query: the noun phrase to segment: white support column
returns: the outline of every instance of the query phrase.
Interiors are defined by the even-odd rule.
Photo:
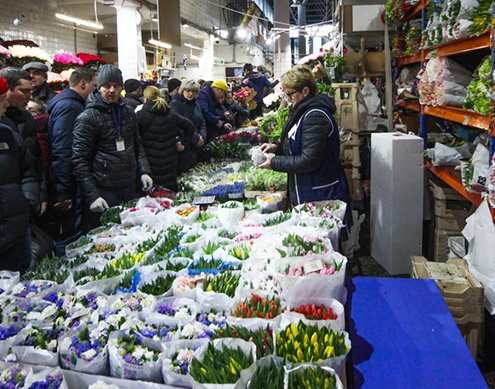
[[[204,49],[205,49],[203,53],[199,59],[199,68],[201,77],[206,80],[214,80],[214,47],[215,38],[213,35],[209,35],[209,37],[204,40]]]
[[[274,74],[275,78],[279,78],[284,73],[290,69],[292,65],[291,52],[289,33],[288,32],[282,34],[279,39],[276,40],[275,44],[274,67]],[[274,12],[275,28],[281,28],[288,29],[290,21],[290,0],[278,0],[274,2]]]
[[[124,80],[131,78],[138,78],[139,74],[139,62],[142,62],[142,43],[141,28],[138,24],[140,15],[138,13],[137,7],[129,2],[125,2],[123,6],[117,7],[117,28],[118,50],[118,66],[122,71]]]

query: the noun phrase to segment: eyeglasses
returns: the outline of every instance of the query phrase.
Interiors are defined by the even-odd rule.
[[[291,92],[284,91],[283,93],[285,98],[288,99],[294,94],[300,92],[300,90],[296,90],[292,92]]]

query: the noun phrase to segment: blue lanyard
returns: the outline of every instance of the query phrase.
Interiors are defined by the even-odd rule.
[[[115,124],[118,137],[120,137],[121,133],[121,111],[119,106],[116,110],[113,106],[112,108],[112,112],[114,124]],[[115,112],[117,109],[118,114],[117,117]]]

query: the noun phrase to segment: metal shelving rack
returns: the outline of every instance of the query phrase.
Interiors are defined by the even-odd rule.
[[[495,152],[495,120],[487,116],[471,111],[460,108],[444,106],[424,106],[417,102],[410,102],[406,101],[398,104],[398,105],[418,112],[420,121],[420,133],[426,148],[427,138],[427,121],[430,116],[444,119],[477,129],[487,131],[490,135],[491,140],[490,155],[490,163]],[[436,56],[447,56],[471,52],[477,50],[491,48],[492,56],[492,77],[495,70],[495,29],[492,25],[489,31],[480,36],[467,38],[423,49],[417,54],[413,56],[406,56],[398,58],[397,63],[398,68],[417,63],[424,64],[427,60],[427,55],[436,50]],[[463,186],[459,174],[451,168],[435,167],[427,162],[424,166],[444,182],[478,207],[483,202],[481,195],[468,192]],[[428,0],[422,0],[405,16],[404,23],[421,14],[423,29],[427,26],[427,9]],[[491,19],[495,18],[495,8]]]

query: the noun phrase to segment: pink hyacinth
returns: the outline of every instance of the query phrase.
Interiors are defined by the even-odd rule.
[[[66,53],[62,53],[60,54],[56,54],[53,61],[58,62],[64,64],[69,64],[73,63],[74,64],[83,65],[83,61],[79,58],[70,54]]]

